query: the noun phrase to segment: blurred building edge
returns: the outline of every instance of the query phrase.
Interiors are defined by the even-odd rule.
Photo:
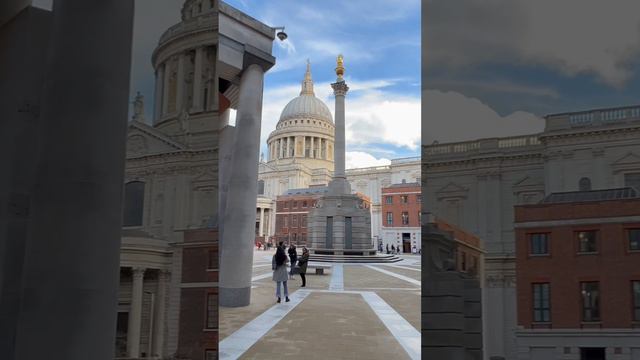
[[[0,172],[0,341],[2,359],[37,359],[54,357],[76,360],[113,358],[120,233],[126,126],[134,10],[133,1],[104,0],[99,3],[81,4],[81,0],[56,1],[52,12],[26,6],[31,2],[10,0],[0,4],[0,87],[2,95],[0,102],[0,162],[3,167]],[[104,79],[110,80],[105,88]]]
[[[539,360],[555,358],[580,359],[640,359],[640,216],[640,194],[633,187],[551,193],[537,204],[515,205],[517,300],[518,328],[515,332],[520,360]]]
[[[428,212],[423,216],[422,245],[423,249],[422,256],[422,358],[447,359],[483,359],[482,306],[482,290],[481,286],[483,255],[480,240],[466,231],[437,218],[434,214]]]

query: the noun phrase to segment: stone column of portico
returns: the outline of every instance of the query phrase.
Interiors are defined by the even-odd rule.
[[[315,157],[314,150],[314,137],[311,137],[310,142],[310,157],[313,158]]]
[[[195,53],[194,70],[193,93],[193,102],[192,109],[197,112],[202,110],[202,98],[203,94],[202,87],[203,56],[204,56],[203,47],[197,47]]]
[[[185,86],[185,59],[186,57],[184,53],[181,53],[178,58],[177,78],[176,85],[176,112],[181,113],[183,106],[184,94]]]
[[[160,118],[168,113],[169,95],[170,79],[172,75],[171,70],[170,63],[171,59],[166,59],[164,63],[161,65],[164,69],[163,89],[162,94],[162,110]]]
[[[31,360],[51,359],[80,360],[112,360],[114,356],[122,215],[122,203],[129,93],[134,4],[132,0],[66,0],[53,2],[48,42],[49,55],[41,61],[47,75],[37,93],[42,94],[38,124],[39,154],[34,165],[35,178],[29,211],[28,238],[25,245],[19,312],[15,335],[10,341],[14,351],[10,359]]]
[[[255,236],[255,215],[257,192],[258,165],[257,160],[259,152],[264,76],[264,69],[256,64],[251,64],[243,72],[241,77],[235,134],[233,148],[233,163],[230,173],[229,189],[227,197],[227,204],[224,215],[225,230],[221,244],[220,261],[220,293],[219,304],[223,306],[236,307],[249,305],[250,301],[251,279],[252,273],[253,247]],[[226,234],[233,234],[232,238]]]
[[[153,118],[155,124],[160,119],[162,110],[162,100],[164,77],[164,68],[165,68],[164,64],[160,64],[157,69],[156,72],[154,100],[154,114]]]
[[[138,358],[140,354],[140,337],[141,331],[142,309],[143,285],[143,281],[145,268],[132,268],[132,276],[133,280],[132,282],[131,305],[128,321],[127,338],[127,351],[128,357],[134,358]]]
[[[152,355],[160,358],[164,355],[163,351],[164,345],[164,329],[166,305],[166,300],[167,284],[169,280],[169,271],[161,269],[158,274],[158,283],[155,307],[155,318],[153,322],[154,327],[153,332],[153,338],[152,342],[153,346],[153,351]]]
[[[261,207],[260,210],[260,216],[259,231],[259,235],[260,237],[264,236],[264,219],[265,209]]]
[[[222,239],[224,235],[224,223],[223,219],[226,211],[226,202],[228,190],[229,176],[232,153],[232,148],[235,128],[229,125],[230,109],[226,109],[220,116],[221,122],[219,138],[219,150],[218,173],[219,188],[218,207],[218,224],[219,238]]]

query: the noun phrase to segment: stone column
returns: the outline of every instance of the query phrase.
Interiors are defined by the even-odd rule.
[[[163,103],[162,99],[164,79],[164,68],[165,68],[164,64],[160,64],[156,71],[155,87],[154,100],[154,123],[157,123],[161,117],[162,111],[162,103]]]
[[[336,83],[331,84],[334,91],[335,99],[335,133],[334,156],[335,171],[333,179],[330,184],[330,192],[333,194],[349,194],[351,191],[349,182],[346,180],[345,167],[345,96],[349,88],[340,75]]]
[[[152,339],[153,348],[152,355],[161,358],[163,357],[164,339],[164,329],[166,305],[166,300],[167,284],[169,280],[169,272],[166,270],[160,270],[158,274],[158,283],[154,318],[153,341]]]
[[[202,97],[203,93],[202,86],[203,57],[203,48],[201,47],[196,48],[194,66],[193,94],[193,100],[192,109],[197,112],[202,111]]]
[[[42,95],[37,133],[32,136],[38,139],[38,161],[32,164],[35,179],[29,202],[28,240],[25,244],[21,278],[21,303],[14,335],[10,341],[14,352],[10,359],[33,360],[56,358],[68,360],[113,360],[116,324],[124,166],[128,111],[134,1],[110,0],[93,1],[79,0],[54,1],[49,26],[49,56],[40,60],[47,76],[36,92]]]
[[[168,113],[169,95],[170,79],[172,75],[171,70],[171,60],[167,59],[162,65],[164,69],[163,89],[162,96],[162,112],[160,118]]]
[[[260,210],[260,217],[259,232],[259,236],[264,236],[264,219],[265,209],[261,207]]]
[[[138,358],[140,354],[140,336],[141,328],[142,308],[143,286],[143,280],[145,269],[143,268],[132,268],[132,273],[133,277],[131,299],[131,308],[129,313],[127,337],[127,351],[128,357],[134,358]]]
[[[184,53],[181,53],[178,58],[178,62],[176,86],[176,111],[178,114],[181,113],[183,107],[185,84],[185,59],[186,57]]]
[[[314,137],[311,137],[310,140],[310,157],[313,158],[315,157],[314,148]]]
[[[230,177],[227,206],[224,215],[225,228],[220,250],[220,292],[219,305],[235,307],[249,305],[250,301],[251,281],[252,272],[251,267],[246,265],[252,263],[253,247],[255,236],[255,215],[257,192],[258,165],[257,161],[259,152],[264,78],[264,70],[259,65],[251,64],[244,71],[241,76],[238,107],[234,142],[233,147],[233,165],[230,172]],[[233,234],[232,238],[226,234]]]
[[[285,158],[289,157],[290,145],[289,137],[286,137],[285,140],[286,147],[285,148]]]

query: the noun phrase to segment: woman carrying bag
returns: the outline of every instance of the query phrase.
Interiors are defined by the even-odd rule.
[[[283,283],[285,299],[286,302],[289,302],[287,282],[288,278],[287,269],[287,256],[285,253],[284,246],[278,246],[275,254],[272,259],[273,281],[277,282],[276,291],[277,303],[280,303],[281,301],[280,293],[281,283]]]

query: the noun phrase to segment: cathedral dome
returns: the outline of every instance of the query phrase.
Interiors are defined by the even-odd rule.
[[[307,70],[302,84],[302,88],[299,96],[290,101],[284,108],[280,117],[279,122],[292,119],[311,119],[322,120],[332,124],[332,116],[330,111],[326,104],[315,96],[313,89],[313,82],[311,78],[310,65],[311,64],[307,63]]]

